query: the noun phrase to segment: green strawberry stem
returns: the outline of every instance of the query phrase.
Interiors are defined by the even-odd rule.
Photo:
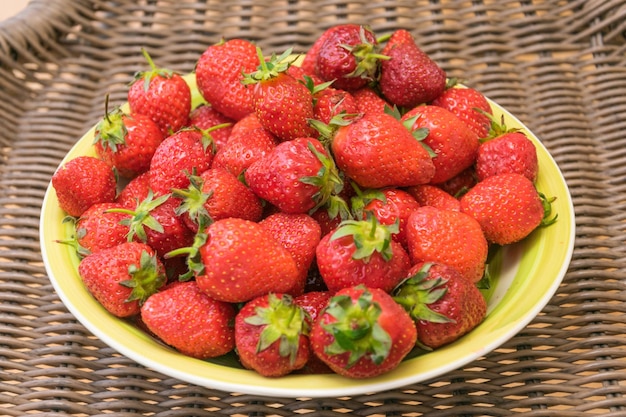
[[[105,212],[129,214],[130,218],[122,219],[121,224],[130,227],[126,237],[129,242],[133,241],[136,237],[141,241],[145,243],[147,241],[147,237],[144,226],[163,234],[164,228],[150,213],[154,209],[162,204],[170,198],[170,194],[165,194],[155,199],[152,191],[150,190],[146,199],[138,203],[135,210],[120,208],[110,209]]]
[[[244,75],[242,83],[248,85],[266,81],[276,77],[281,73],[285,72],[298,57],[298,56],[292,54],[293,49],[289,48],[277,57],[274,53],[268,61],[265,58],[260,47],[256,47],[256,51],[260,63],[256,71]]]
[[[208,237],[206,230],[205,225],[201,225],[195,236],[192,246],[188,247],[178,248],[164,254],[164,258],[167,259],[179,256],[185,256],[188,269],[187,272],[179,276],[179,281],[187,281],[197,276],[203,275],[205,271],[205,266],[201,259],[200,248],[206,244]]]
[[[330,300],[325,312],[336,320],[322,325],[325,331],[333,335],[335,340],[326,348],[326,352],[331,355],[338,355],[349,352],[349,356],[346,368],[353,366],[358,360],[364,357],[368,357],[376,364],[380,364],[388,357],[392,344],[391,336],[378,324],[378,319],[382,311],[380,305],[374,301],[371,292],[365,290],[356,301],[345,295],[335,296]]]
[[[300,182],[314,186],[319,190],[312,196],[316,204],[311,210],[311,213],[315,211],[326,204],[333,195],[337,195],[342,191],[344,184],[343,180],[337,168],[333,159],[318,151],[310,141],[307,146],[313,155],[318,159],[322,166],[315,176],[307,176],[300,178]]]
[[[104,149],[109,148],[116,153],[118,146],[125,144],[125,139],[128,132],[123,120],[124,114],[120,108],[117,108],[110,112],[108,111],[109,99],[108,93],[105,98],[105,114],[103,118],[96,127],[93,144],[100,142]]]
[[[539,196],[543,207],[544,213],[542,220],[540,224],[541,227],[546,227],[551,225],[556,222],[558,217],[558,212],[551,218],[552,214],[552,204],[556,199],[556,197],[548,198],[543,193],[539,192]]]
[[[144,57],[150,66],[150,70],[148,71],[139,72],[135,74],[135,80],[143,79],[144,83],[143,85],[144,91],[148,91],[151,80],[156,76],[160,76],[164,78],[171,78],[174,73],[172,70],[162,68],[158,68],[155,64],[153,60],[145,48],[142,48],[141,50]]]
[[[359,259],[367,262],[374,252],[378,252],[387,262],[391,259],[393,255],[391,244],[391,237],[392,233],[397,233],[399,228],[399,223],[397,222],[392,225],[388,226],[380,224],[375,216],[368,214],[367,220],[344,220],[333,234],[331,238],[332,240],[347,236],[352,236],[356,249],[352,257],[354,259]]]
[[[279,343],[279,353],[281,357],[289,357],[291,365],[295,362],[299,348],[301,335],[308,335],[309,331],[309,326],[306,320],[306,314],[304,310],[293,302],[292,297],[286,294],[279,298],[274,294],[268,294],[268,307],[256,307],[255,312],[257,314],[245,318],[244,321],[249,324],[255,326],[263,326],[256,349],[257,353],[264,351],[277,342]]]
[[[151,295],[155,293],[167,280],[165,273],[159,270],[157,262],[157,256],[148,254],[145,250],[141,253],[139,266],[133,264],[129,266],[128,271],[131,279],[120,282],[121,285],[133,289],[126,301],[128,302],[137,300],[141,305]]]

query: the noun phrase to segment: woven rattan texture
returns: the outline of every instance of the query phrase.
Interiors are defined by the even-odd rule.
[[[197,1],[185,0],[33,0],[24,12],[0,26],[0,415],[15,416],[32,414],[88,416],[114,413],[118,416],[286,415],[301,414],[318,416],[359,415],[454,416],[626,416],[626,215],[626,1],[611,0],[399,0],[391,1],[287,0]],[[114,105],[122,102],[133,73],[144,64],[139,48],[146,47],[159,64],[184,72],[191,71],[201,51],[222,37],[251,39],[267,50],[279,52],[290,46],[303,52],[325,28],[342,22],[367,23],[378,33],[406,27],[451,76],[460,77],[514,113],[541,138],[561,168],[571,190],[577,218],[575,250],[569,271],[553,299],[529,326],[497,350],[459,370],[429,381],[388,392],[348,398],[307,399],[265,398],[217,391],[184,383],[145,368],[120,355],[93,336],[67,311],[55,294],[43,266],[38,239],[38,223],[42,199],[52,173],[68,149],[103,113],[103,99],[108,92]]]

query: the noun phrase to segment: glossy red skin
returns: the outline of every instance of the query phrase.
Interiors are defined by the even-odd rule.
[[[124,139],[125,143],[117,146],[114,152],[108,145],[104,147],[102,141],[97,141],[94,145],[97,155],[111,166],[115,168],[119,176],[127,178],[132,178],[148,170],[150,166],[150,162],[154,153],[164,138],[163,134],[158,126],[148,116],[140,114],[135,114],[131,116],[126,115],[122,116],[122,121],[127,131],[126,135]]]
[[[428,305],[430,309],[449,318],[453,322],[445,323],[436,323],[417,319],[416,324],[418,339],[421,343],[434,349],[453,342],[473,329],[483,320],[486,314],[487,306],[484,296],[476,286],[468,281],[455,269],[447,265],[439,263],[433,263],[430,268],[427,275],[428,280],[440,278],[447,280],[445,287],[447,291],[441,299]],[[410,269],[408,276],[413,275],[421,270],[424,264],[419,262]]]
[[[364,212],[371,211],[382,225],[393,225],[397,220],[399,223],[399,232],[392,235],[392,239],[398,242],[406,249],[406,222],[413,211],[420,207],[420,203],[408,192],[400,189],[386,189],[381,191],[385,195],[386,202],[376,199],[365,206]]]
[[[356,101],[350,93],[344,90],[339,90],[331,87],[327,87],[314,96],[315,101],[314,110],[314,118],[326,124],[330,122],[333,117],[342,113],[349,115],[354,115],[360,112]]]
[[[299,295],[303,293],[306,283],[308,272],[315,258],[315,250],[321,238],[321,228],[317,221],[307,214],[302,213],[292,214],[282,212],[279,212],[268,215],[258,223],[291,254],[295,261],[300,274],[296,287],[287,291],[293,295]]]
[[[148,172],[139,175],[129,181],[117,195],[115,202],[125,208],[133,210],[136,208],[138,202],[145,200],[148,196],[150,189],[150,176]]]
[[[280,73],[279,75],[268,80],[260,82],[252,87],[254,91],[254,96],[253,100],[255,112],[261,124],[279,139],[283,141],[291,140],[301,137],[308,137],[315,136],[316,132],[309,124],[308,120],[314,118],[313,105],[313,98],[310,90],[303,84],[286,73]]]
[[[373,301],[377,302],[383,311],[377,320],[380,325],[390,336],[392,341],[392,348],[386,359],[381,364],[375,364],[366,354],[350,367],[347,367],[349,352],[337,355],[331,355],[326,352],[325,348],[334,342],[334,336],[324,330],[323,325],[335,321],[334,317],[326,313],[322,313],[313,325],[310,336],[311,345],[315,354],[322,360],[336,373],[351,378],[359,379],[372,377],[386,373],[397,367],[405,356],[411,351],[415,344],[417,337],[417,332],[413,321],[403,308],[393,300],[389,294],[380,289],[372,288],[368,290],[372,293]],[[346,295],[357,301],[365,289],[361,287],[350,287],[340,291],[335,295]]]
[[[257,346],[261,333],[265,326],[257,326],[245,322],[245,318],[256,315],[256,308],[268,307],[267,295],[263,295],[248,302],[243,307],[238,313],[235,319],[235,332],[237,352],[240,360],[244,367],[254,370],[261,375],[274,378],[283,376],[303,367],[307,362],[311,354],[308,337],[302,334],[299,336],[297,353],[293,364],[288,356],[281,356],[279,352],[279,341],[275,342],[266,349],[261,351],[257,351]],[[278,297],[282,297],[282,294],[274,294]]]
[[[305,55],[300,66],[305,73],[312,74],[316,75],[316,63],[318,56],[323,44],[329,38],[331,34],[341,29],[341,25],[335,25],[325,30],[315,41],[308,50]]]
[[[489,133],[491,124],[489,117],[475,109],[479,109],[488,114],[492,114],[491,106],[485,96],[477,90],[472,88],[448,88],[439,96],[432,101],[433,105],[445,108],[453,113],[467,124],[469,128],[473,130],[479,138],[487,137]]]
[[[151,118],[159,127],[164,137],[165,137],[187,125],[189,120],[189,115],[191,111],[191,93],[190,88],[183,78],[179,74],[174,74],[168,78],[157,75],[151,79],[147,90],[145,90],[143,78],[136,80],[130,87],[128,93],[128,103],[130,108],[131,114],[143,114]]]
[[[467,125],[451,112],[441,107],[429,105],[415,107],[404,115],[401,120],[405,121],[419,115],[413,125],[412,129],[425,128],[429,129],[428,135],[423,141],[437,154],[432,160],[435,167],[435,173],[429,183],[438,184],[447,181],[473,165],[475,161],[479,145],[478,137]]]
[[[135,242],[126,242],[122,244],[100,251],[84,258],[79,265],[78,270],[80,277],[89,291],[106,310],[117,317],[129,317],[139,314],[140,308],[138,300],[127,301],[133,289],[123,285],[120,283],[131,279],[128,269],[132,265],[139,266],[141,254],[144,250],[150,255],[154,254],[152,248],[146,244]],[[163,266],[157,257],[157,267],[164,271]]]
[[[386,100],[378,94],[375,90],[368,86],[366,86],[351,93],[355,100],[356,101],[359,112],[363,113],[370,112],[375,112],[384,113],[386,107],[392,108],[393,106]]]
[[[210,105],[202,104],[193,110],[190,115],[189,125],[205,130],[215,126],[228,123],[230,126],[223,127],[210,132],[210,134],[213,139],[216,150],[219,150],[227,142],[232,130],[235,120],[232,119],[222,114]]]
[[[115,212],[107,212],[108,210],[122,207],[117,203],[96,203],[84,212],[78,219],[75,226],[76,230],[76,239],[79,245],[91,253],[95,253],[101,250],[116,246],[127,241],[127,235],[130,227],[121,224],[121,221],[129,217],[129,215]]]
[[[319,192],[319,187],[311,184],[306,184],[300,180],[306,177],[315,177],[322,167],[321,161],[308,147],[310,143],[319,152],[330,158],[323,145],[316,139],[309,137],[302,137],[293,140],[282,142],[275,147],[272,151],[250,165],[245,173],[246,182],[250,188],[256,195],[272,204],[282,211],[288,213],[306,213],[317,205],[313,195]]]
[[[327,305],[332,295],[327,291],[318,291],[310,291],[294,298],[294,302],[305,310],[308,315],[311,326]],[[312,353],[311,353],[307,362],[304,367],[295,373],[312,374],[328,374],[334,372],[322,360]],[[313,351],[312,346],[309,351]]]
[[[502,245],[514,243],[523,239],[539,226],[544,216],[544,209],[540,198],[532,182],[522,174],[513,173],[509,174],[500,174],[491,176],[480,182],[461,198],[461,210],[476,219],[481,226],[488,241]]]
[[[170,193],[173,188],[180,189],[187,188],[190,184],[188,174],[194,172],[198,175],[210,168],[213,158],[212,150],[210,146],[205,149],[202,142],[202,133],[198,130],[192,129],[190,130],[182,130],[166,138],[157,149],[151,161],[149,172],[150,180],[150,186],[156,196]]]
[[[239,39],[232,39],[225,42],[209,46],[202,54],[196,64],[196,77],[198,88],[203,98],[222,114],[234,120],[239,120],[249,114],[254,112],[253,101],[253,91],[242,84],[243,74],[255,71],[259,63],[255,45],[247,40]]]
[[[241,218],[253,221],[258,221],[262,218],[263,212],[263,207],[259,198],[235,176],[226,170],[219,168],[211,168],[199,175],[203,183],[202,188],[203,193],[210,195],[204,205],[206,210],[213,221],[225,218],[232,217]],[[195,232],[198,232],[198,226],[186,212],[182,218],[189,229]]]
[[[454,267],[469,281],[474,283],[479,281],[483,275],[488,252],[488,243],[478,222],[471,216],[462,212],[447,210],[428,206],[424,206],[413,212],[407,223],[407,241],[412,265],[421,262],[440,262]]]
[[[460,201],[456,198],[437,186],[429,184],[425,184],[407,188],[406,191],[417,201],[420,206],[429,206],[456,211],[460,211]]]
[[[443,69],[415,44],[407,43],[398,43],[389,48],[385,48],[382,53],[390,58],[381,62],[380,88],[383,95],[389,102],[399,107],[412,108],[423,103],[429,103],[444,92],[446,84],[446,75]]]
[[[196,277],[199,287],[212,297],[223,301],[236,303],[248,301],[269,292],[282,293],[294,288],[299,277],[299,271],[296,263],[292,256],[281,244],[268,234],[262,226],[257,223],[242,219],[229,218],[215,221],[207,230],[208,240],[200,249],[200,255],[205,268],[205,274]]]
[[[349,76],[357,68],[357,61],[353,54],[341,45],[349,45],[354,46],[362,43],[360,34],[361,26],[354,24],[344,24],[329,34],[321,46],[317,58],[315,66],[315,72],[322,80],[327,81],[335,80],[332,85],[335,88],[352,91],[363,87],[371,81],[367,78]],[[369,30],[365,29],[364,33],[368,42],[376,45],[376,39],[374,34]]]
[[[428,183],[432,178],[435,172],[435,167],[431,158],[424,148],[399,121],[387,114],[371,112],[366,114],[347,126],[340,127],[335,134],[331,147],[337,166],[360,186],[366,188],[399,187]]]
[[[54,173],[51,179],[52,185],[56,192],[60,208],[70,216],[79,217],[83,212],[96,203],[111,202],[115,200],[117,182],[113,171],[109,165],[100,159],[89,156],[79,156],[67,162]]]
[[[150,245],[156,251],[159,256],[163,256],[167,253],[176,249],[187,247],[193,245],[194,236],[194,232],[188,228],[182,216],[177,215],[175,210],[181,202],[178,199],[171,197],[162,204],[150,211],[150,215],[162,226],[163,232],[157,231],[143,225],[147,238],[146,243]]]
[[[499,174],[510,173],[518,173],[523,175],[533,182],[535,182],[538,174],[538,159],[535,145],[526,135],[521,132],[509,132],[495,138],[488,140],[480,145],[477,155],[476,162],[476,174],[479,180],[483,180],[490,176]]]
[[[316,250],[316,258],[319,271],[329,291],[334,293],[342,289],[356,285],[363,284],[371,288],[379,288],[387,292],[391,291],[400,281],[406,277],[406,273],[410,267],[410,261],[407,253],[401,244],[392,240],[390,244],[392,249],[392,256],[389,261],[385,260],[380,253],[374,252],[367,261],[360,259],[353,259],[353,254],[357,250],[352,236],[346,236],[332,240],[332,232],[322,238]]]
[[[212,299],[199,289],[195,281],[171,283],[161,291],[152,295],[143,305],[141,309],[141,317],[143,322],[151,332],[168,345],[172,346],[182,353],[195,358],[202,359],[221,356],[233,350],[235,346],[235,339],[233,322],[236,314],[235,307],[231,304]]]

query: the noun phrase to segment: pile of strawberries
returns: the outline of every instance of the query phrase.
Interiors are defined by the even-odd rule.
[[[251,41],[233,39],[209,46],[198,59],[194,76],[204,103],[193,109],[190,85],[177,73],[156,67],[144,50],[151,70],[138,73],[128,92],[129,111],[109,110],[95,128],[94,156],[79,156],[62,165],[51,179],[60,205],[75,225],[75,237],[62,243],[73,245],[81,259],[78,272],[87,289],[113,315],[134,321],[147,332],[186,355],[205,360],[235,351],[243,366],[270,378],[292,373],[336,373],[353,378],[375,377],[394,368],[413,350],[432,350],[455,340],[478,325],[486,315],[486,303],[478,285],[485,282],[489,248],[522,240],[538,227],[554,221],[548,200],[536,190],[537,156],[533,143],[521,132],[509,129],[494,117],[485,96],[473,89],[454,84],[405,29],[378,38],[366,27],[346,23],[326,30],[303,57],[287,52],[265,56]]]

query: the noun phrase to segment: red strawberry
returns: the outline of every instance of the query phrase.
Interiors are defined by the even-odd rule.
[[[255,70],[259,63],[255,45],[247,40],[239,39],[233,39],[226,41],[222,41],[207,48],[197,61],[195,70],[198,89],[205,100],[213,106],[219,112],[229,118],[239,120],[254,111],[252,98],[253,94],[252,89],[248,88],[241,82],[244,74]]]
[[[429,105],[415,107],[401,117],[404,122],[413,121],[412,126],[413,130],[424,128],[428,129],[428,134],[423,142],[430,147],[436,155],[432,160],[435,167],[435,173],[430,182],[434,184],[445,182],[474,164],[479,144],[478,137],[467,125],[451,112],[441,107]]]
[[[121,206],[116,203],[96,203],[84,212],[77,220],[75,224],[76,234],[76,241],[80,249],[90,253],[94,253],[126,242],[129,230],[128,226],[121,223],[128,215],[116,212],[109,212],[110,209],[118,208]]]
[[[195,281],[172,283],[159,292],[149,297],[141,308],[141,317],[144,323],[151,332],[168,345],[172,346],[182,353],[195,358],[203,359],[221,356],[233,350],[235,346],[234,321],[236,313],[234,306],[230,304],[212,299],[199,289]]]
[[[406,250],[406,222],[411,213],[421,206],[412,195],[400,189],[392,188],[383,189],[383,190],[365,191],[359,196],[352,198],[352,211],[362,211],[362,213],[356,214],[356,218],[365,219],[368,213],[373,214],[381,224],[390,226],[398,222],[398,232],[391,235],[392,239],[401,244]]]
[[[325,124],[330,123],[333,117],[340,114],[353,115],[358,113],[359,109],[356,101],[350,93],[344,90],[334,89],[336,88],[328,87],[314,93],[314,118]]]
[[[437,184],[437,188],[438,187],[445,191],[449,194],[457,198],[459,198],[476,184],[477,180],[474,164],[468,168],[450,179],[442,183]]]
[[[277,138],[262,126],[259,122],[255,113],[251,113],[250,115],[243,118],[234,125],[227,144],[217,151],[213,160],[212,167],[226,169],[234,175],[238,177],[255,161],[272,151],[278,143]]]
[[[186,188],[189,184],[189,174],[199,174],[210,168],[213,158],[212,138],[209,134],[196,128],[189,128],[181,130],[165,139],[157,149],[151,161],[149,172],[150,178],[150,186],[156,195],[169,194],[173,188]]]
[[[420,206],[430,206],[438,208],[456,211],[460,211],[460,201],[456,198],[437,186],[429,184],[423,184],[407,188],[406,191],[417,201]]]
[[[245,173],[246,182],[252,191],[258,196],[274,205],[282,211],[289,213],[305,213],[323,205],[329,200],[330,196],[336,194],[341,190],[343,183],[333,161],[322,144],[317,139],[304,137],[280,143],[269,153],[251,164]]]
[[[379,85],[383,96],[390,102],[399,107],[412,108],[422,103],[428,103],[437,97],[444,91],[446,84],[446,75],[443,69],[413,42],[407,42],[406,37],[406,31],[401,31],[393,34],[381,53],[389,58],[381,62]],[[394,36],[403,37],[402,41],[395,41]]]
[[[507,128],[503,121],[499,123],[492,121],[492,130],[489,136],[483,139],[478,150],[475,163],[476,171],[476,175],[479,180],[483,180],[492,175],[507,173],[518,173],[524,175],[533,182],[535,182],[538,174],[538,159],[535,145],[524,133],[515,129],[511,129]]]
[[[354,24],[342,24],[335,28],[327,35],[325,40],[320,47],[315,64],[315,73],[324,81],[333,81],[333,88],[351,91],[361,88],[375,79],[378,71],[379,61],[382,57],[377,50],[377,43],[374,33],[370,30],[362,26]]]
[[[397,225],[390,227],[383,226],[372,216],[371,219],[358,221],[346,220],[333,232],[323,237],[317,247],[316,252],[317,267],[329,291],[333,293],[350,286],[362,284],[372,288],[380,288],[389,293],[404,277],[410,266],[409,257],[400,244],[392,240],[391,233],[397,230]]]
[[[420,184],[429,182],[435,172],[435,167],[429,154],[421,144],[407,129],[403,124],[392,116],[384,113],[367,113],[346,126],[339,127],[334,135],[331,146],[337,166],[350,178],[363,188],[400,187]]]
[[[447,210],[428,206],[424,206],[414,211],[409,218],[407,224],[407,241],[411,260],[413,264],[420,262],[438,262],[450,265],[459,271],[470,282],[477,282],[483,277],[488,251],[488,243],[478,222],[471,216],[462,212]]]
[[[213,143],[216,150],[219,150],[228,140],[235,122],[234,120],[225,116],[219,112],[214,107],[204,104],[202,104],[191,111],[189,125],[194,126],[202,130],[206,130],[218,126],[223,126],[210,132],[213,139]]]
[[[160,127],[163,136],[167,136],[177,131],[188,124],[189,116],[191,109],[191,94],[190,87],[181,76],[168,69],[157,68],[151,58],[146,51],[142,51],[151,68],[149,71],[136,73],[135,80],[128,90],[128,103],[132,114],[140,113],[149,117]]]
[[[130,180],[121,190],[116,198],[115,202],[122,207],[129,209],[134,209],[140,201],[145,200],[150,192],[150,175],[148,171]]]
[[[461,210],[476,219],[481,226],[488,241],[498,244],[504,245],[516,242],[526,237],[542,223],[546,214],[543,203],[550,204],[537,191],[533,183],[522,174],[513,173],[492,175],[479,182],[461,198]]]
[[[120,176],[127,178],[132,178],[148,170],[150,166],[150,161],[156,149],[164,138],[159,126],[154,123],[150,117],[138,113],[131,116],[124,114],[119,108],[107,114],[96,126],[94,144],[97,155],[115,169]]]
[[[147,298],[158,290],[166,281],[164,269],[154,250],[147,245],[135,242],[127,242],[89,255],[80,262],[78,269],[80,277],[89,291],[107,311],[118,317],[128,317],[139,314],[141,305]]]
[[[114,174],[110,166],[102,160],[89,156],[79,156],[64,163],[52,176],[51,183],[56,192],[60,208],[72,217],[79,217],[83,212],[96,203],[111,202],[115,200],[117,182]]]
[[[308,272],[314,260],[316,248],[321,238],[321,227],[313,218],[306,214],[290,214],[281,212],[277,212],[269,215],[259,222],[269,234],[281,244],[293,257],[300,272],[300,276],[297,287],[290,290],[289,293],[293,295],[298,295],[302,293],[306,284]]]
[[[313,325],[310,336],[311,345],[314,353],[336,373],[351,378],[369,378],[388,372],[397,367],[404,358],[413,348],[417,339],[417,333],[413,321],[403,308],[393,300],[391,296],[382,290],[359,285],[341,290],[332,299]]]
[[[235,325],[235,332],[237,353],[244,367],[251,369],[266,377],[278,377],[283,376],[303,367],[308,360],[310,353],[308,337],[309,327],[304,310],[293,302],[291,295],[270,293],[256,298],[246,303],[236,316]]]
[[[307,314],[311,326],[327,305],[332,296],[329,291],[323,291],[317,290],[315,291],[310,291],[294,298],[294,303],[301,307]],[[298,373],[309,374],[325,374],[332,373],[332,370],[320,359],[315,354],[311,353],[307,362],[304,367],[299,370]],[[310,347],[310,351],[312,352],[312,347]]]
[[[260,49],[257,49],[261,63],[256,71],[246,74],[243,82],[252,88],[254,109],[261,124],[281,140],[290,140],[302,137],[310,137],[316,132],[308,123],[309,119],[313,118],[313,99],[311,91],[301,82],[294,78],[286,72],[293,59],[290,55],[290,49],[278,57],[273,55],[267,63],[262,56]]]
[[[394,107],[389,102],[382,97],[372,88],[368,86],[364,87],[352,92],[352,94],[357,104],[358,109],[360,113],[373,112],[377,112],[384,113],[386,107],[390,108]]]
[[[243,218],[253,221],[259,221],[263,213],[263,207],[257,196],[231,173],[221,168],[211,168],[196,176],[190,176],[190,186],[186,189],[175,189],[173,195],[181,199],[181,205],[177,208],[176,213],[181,216],[191,231],[197,232],[200,225],[205,226],[217,220],[229,217]]]
[[[491,106],[485,96],[477,90],[472,88],[454,87],[455,83],[454,81],[447,86],[449,86],[442,94],[432,101],[433,105],[445,108],[453,113],[467,124],[469,128],[473,130],[479,138],[484,138],[489,134],[490,126],[490,118],[484,113],[492,114]]]
[[[196,279],[201,289],[214,298],[229,302],[244,302],[269,292],[282,293],[294,288],[299,278],[299,271],[296,263],[291,254],[260,225],[245,219],[227,218],[215,222],[208,227],[206,242],[198,248],[203,268],[197,271]]]
[[[316,75],[316,62],[320,51],[322,46],[331,35],[335,32],[341,30],[341,25],[335,25],[327,29],[318,37],[310,48],[309,48],[300,65],[304,72],[308,74]]]
[[[476,327],[485,318],[487,307],[485,299],[475,284],[468,281],[455,269],[447,265],[439,263],[418,263],[411,268],[407,278],[394,292],[393,296],[394,300],[404,307],[415,322],[419,343],[429,348],[434,349],[453,342]]]

